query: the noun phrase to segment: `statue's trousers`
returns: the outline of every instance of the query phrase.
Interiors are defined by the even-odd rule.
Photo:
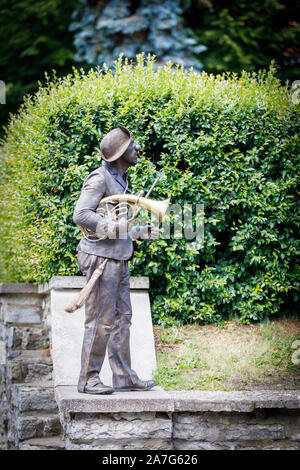
[[[109,362],[113,375],[113,387],[130,386],[138,380],[137,374],[131,368],[130,346],[129,342],[132,311],[130,298],[129,271],[128,261],[109,259],[102,274],[95,284],[85,304],[85,317],[84,334],[81,358],[81,368],[77,391],[83,392],[85,384],[90,377],[98,376],[101,370],[107,347]],[[105,258],[79,251],[78,255],[79,267],[86,276],[88,282],[96,268],[102,263]]]

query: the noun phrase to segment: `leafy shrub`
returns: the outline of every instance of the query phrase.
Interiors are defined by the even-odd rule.
[[[148,188],[159,173],[165,175],[157,185],[153,198],[163,199],[170,193],[173,203],[203,203],[205,211],[204,249],[188,249],[185,239],[158,240],[151,244],[138,241],[135,258],[131,263],[132,274],[150,276],[154,320],[160,323],[201,321],[214,322],[230,317],[245,322],[262,319],[273,314],[291,311],[296,300],[296,270],[295,261],[297,245],[296,191],[299,142],[297,135],[298,112],[286,87],[282,87],[274,75],[274,67],[258,73],[226,74],[216,76],[197,73],[168,65],[154,70],[154,58],[140,55],[135,67],[120,58],[113,72],[106,68],[104,74],[99,68],[86,73],[77,70],[63,79],[54,77],[32,97],[28,98],[17,114],[11,118],[2,147],[1,241],[2,253],[2,281],[45,282],[53,275],[79,275],[75,248],[82,235],[72,222],[73,209],[85,177],[101,163],[95,148],[104,134],[120,123],[129,127],[143,148],[138,166],[130,169],[132,191],[136,194],[143,188]]]

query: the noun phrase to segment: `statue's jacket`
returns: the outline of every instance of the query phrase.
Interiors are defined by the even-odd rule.
[[[101,199],[110,195],[131,193],[128,189],[127,173],[122,177],[116,169],[112,165],[103,160],[102,166],[93,171],[85,180],[73,214],[73,220],[75,224],[84,228],[91,232],[97,232],[101,239],[96,239],[92,237],[84,235],[76,250],[93,255],[120,260],[127,260],[131,258],[133,254],[133,246],[132,237],[138,240],[138,235],[123,233],[116,236],[115,223],[110,217],[102,216],[95,212]]]

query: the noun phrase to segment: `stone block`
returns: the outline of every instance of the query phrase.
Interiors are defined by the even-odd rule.
[[[4,340],[5,342],[6,338],[6,326],[2,323],[0,323],[0,340]]]
[[[49,282],[42,285],[36,286],[39,294],[47,294],[53,289],[61,290],[70,289],[81,289],[85,286],[86,282],[85,276],[52,276]],[[130,277],[130,288],[135,289],[140,289],[142,290],[149,289],[149,278],[145,276],[139,276],[135,277]],[[1,283],[0,285],[0,294],[1,292]]]
[[[9,305],[9,304],[5,306],[4,315],[4,319],[5,323],[10,324],[37,324],[41,322],[41,307],[37,306],[29,305]]]
[[[46,438],[35,438],[27,440],[20,442],[19,446],[19,450],[63,450],[65,449],[65,445],[64,440],[60,437],[48,437]]]
[[[174,410],[178,412],[183,411],[200,412],[210,411],[221,412],[251,412],[256,409],[269,409],[273,408],[296,409],[300,408],[300,390],[279,391],[266,390],[262,391],[176,391],[170,392],[174,401]]]
[[[6,296],[10,294],[16,295],[21,294],[37,294],[38,292],[38,286],[30,283],[0,283],[0,294],[2,294],[2,296]]]
[[[29,385],[17,384],[13,386],[12,397],[14,409],[15,408],[19,409],[20,412],[38,410],[48,411],[57,409],[57,404],[54,397],[53,385],[46,384],[39,384]]]
[[[174,442],[174,449],[179,450],[300,450],[300,444],[298,441],[297,443],[293,442],[288,439],[280,440],[250,440],[245,441],[241,440],[231,441],[220,441],[211,443],[206,441],[185,440],[175,439]]]
[[[43,348],[47,345],[49,345],[49,334],[48,329],[34,325],[30,327],[24,326],[12,326],[7,329],[7,344],[8,348],[15,349],[23,349],[34,350]]]
[[[8,363],[8,376],[11,383],[33,382],[40,381],[44,382],[52,379],[52,361],[50,357],[46,355],[46,350],[27,350],[29,351],[24,351],[19,355]]]
[[[42,305],[43,301],[41,296],[37,293],[33,294],[34,293],[20,293],[16,291],[16,292],[8,294],[3,297],[3,301],[4,305],[28,306],[38,306],[42,307]]]
[[[30,364],[27,366],[26,375],[24,381],[25,383],[30,382],[45,381],[52,380],[52,369],[53,371],[52,365],[42,364]]]
[[[300,450],[300,443],[290,441],[289,439],[284,439],[282,440],[269,440],[255,441],[257,440],[249,441],[244,441],[240,440],[235,442],[235,450]]]
[[[55,389],[56,400],[61,411],[65,413],[112,413],[127,412],[131,413],[140,412],[169,412],[173,411],[173,402],[168,392],[155,388],[149,391],[139,392],[116,392],[110,395],[91,395],[82,393],[78,393],[77,388],[73,386],[57,386]]]
[[[286,438],[288,421],[276,413],[273,413],[268,417],[255,412],[249,413],[209,413],[176,413],[173,418],[174,426],[173,437],[179,439],[187,439],[212,442],[222,441],[249,440],[282,439]]]
[[[7,340],[6,338],[7,343],[7,347],[11,349],[20,349],[22,348],[23,328],[21,327],[16,327],[12,326],[7,328]]]
[[[15,362],[11,361],[8,363],[7,370],[7,376],[8,380],[11,384],[16,383],[22,383],[24,374],[23,373],[22,363],[20,362]]]
[[[5,365],[6,363],[6,345],[5,341],[0,340],[0,363],[1,365]]]
[[[66,425],[66,431],[69,438],[74,441],[86,441],[98,439],[105,439],[110,440],[114,439],[123,440],[130,440],[147,438],[164,439],[170,439],[172,434],[172,420],[168,418],[157,417],[155,413],[129,413],[127,416],[124,412],[122,415],[112,414],[92,415],[84,418],[72,420]]]
[[[237,423],[232,425],[218,424],[206,424],[194,422],[190,422],[189,424],[183,424],[175,423],[173,434],[174,438],[183,439],[189,439],[212,442],[223,441],[234,441],[240,439],[245,440],[262,439],[260,440],[269,439],[281,439],[285,438],[285,430],[283,426],[279,424],[265,425],[254,425],[243,423]]]
[[[41,413],[35,414],[25,415],[21,414],[17,417],[16,424],[16,429],[18,436],[19,440],[24,440],[36,437],[45,437],[56,436],[61,434],[61,427],[59,418],[58,414],[48,414]]]
[[[23,334],[22,345],[22,349],[35,350],[43,348],[45,348],[45,346],[49,346],[49,333],[48,329],[44,328],[34,327],[30,327],[32,328],[28,328],[24,329]]]
[[[0,364],[0,384],[4,384],[5,383],[6,373],[6,365],[4,364]]]
[[[172,440],[156,439],[122,440],[113,439],[109,440],[96,440],[92,442],[88,443],[75,443],[67,438],[65,443],[66,447],[66,450],[132,450],[173,450]]]
[[[189,440],[183,439],[173,439],[174,450],[235,450],[235,443],[227,442],[211,442],[198,440],[188,439]]]

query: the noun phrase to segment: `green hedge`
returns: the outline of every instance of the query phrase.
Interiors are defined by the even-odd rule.
[[[85,177],[101,163],[95,148],[103,135],[119,123],[128,126],[143,148],[138,165],[131,169],[131,186],[134,193],[149,187],[158,174],[166,175],[158,184],[153,197],[160,199],[171,193],[173,203],[205,203],[205,244],[202,250],[187,250],[185,239],[158,240],[152,244],[138,243],[135,260],[131,262],[131,274],[150,276],[153,315],[155,321],[164,323],[201,321],[216,322],[230,317],[245,322],[262,319],[270,315],[292,311],[297,299],[296,265],[297,231],[296,192],[299,145],[298,110],[292,102],[289,90],[281,85],[274,75],[274,67],[258,73],[226,74],[216,76],[166,66],[155,71],[153,58],[140,55],[135,67],[120,59],[113,70],[91,70],[88,74],[77,70],[63,79],[53,78],[34,96],[29,98],[9,123],[2,148],[1,233],[1,260],[2,282],[44,282],[54,275],[79,274],[75,250],[81,234],[72,221],[73,209]]]

